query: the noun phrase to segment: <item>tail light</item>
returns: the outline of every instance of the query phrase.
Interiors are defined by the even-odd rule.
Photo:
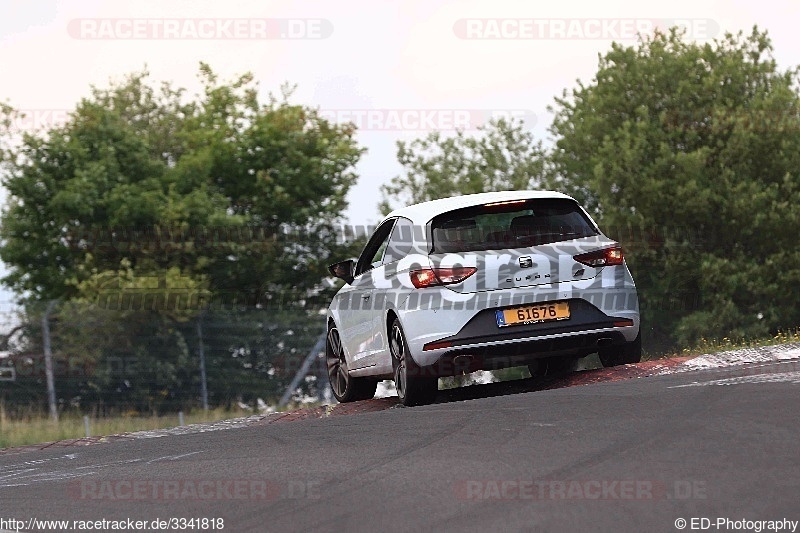
[[[417,288],[421,288],[459,283],[466,279],[477,271],[477,267],[454,267],[452,268],[434,268],[414,270],[409,273],[413,285]]]
[[[623,263],[624,257],[622,249],[619,245],[616,245],[611,247],[573,256],[574,260],[586,265],[593,267],[597,267],[619,265]]]

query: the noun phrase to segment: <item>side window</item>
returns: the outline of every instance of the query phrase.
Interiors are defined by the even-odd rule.
[[[413,233],[414,227],[410,220],[403,218],[398,218],[390,237],[384,258],[383,263],[387,264],[401,260],[411,252],[413,245]]]
[[[385,251],[387,247],[390,235],[396,219],[391,219],[386,221],[380,226],[379,226],[366,245],[358,261],[355,273],[356,276],[375,267],[380,265]]]

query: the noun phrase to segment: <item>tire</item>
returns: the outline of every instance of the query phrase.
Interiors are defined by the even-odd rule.
[[[394,372],[394,379],[398,397],[404,406],[417,406],[432,403],[435,399],[438,392],[438,377],[422,376],[420,367],[414,362],[408,351],[406,338],[399,320],[394,319],[390,327],[389,342]]]
[[[370,378],[356,378],[349,375],[345,356],[338,330],[334,325],[330,325],[328,331],[326,346],[326,363],[330,385],[335,398],[342,403],[370,399],[375,396],[378,380]]]
[[[598,355],[601,362],[604,367],[611,367],[626,364],[634,364],[640,362],[642,356],[641,331],[633,341],[628,342],[621,346],[614,346],[603,348],[598,351]]]
[[[534,363],[528,365],[528,367],[531,377],[540,377],[557,375],[570,373],[574,370],[579,357],[571,356],[562,356],[560,357],[551,357],[539,359]]]

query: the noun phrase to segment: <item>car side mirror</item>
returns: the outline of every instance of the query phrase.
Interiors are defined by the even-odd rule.
[[[342,261],[329,266],[328,268],[331,274],[336,277],[344,280],[347,284],[351,284],[353,282],[354,278],[355,260],[349,258],[348,260]]]

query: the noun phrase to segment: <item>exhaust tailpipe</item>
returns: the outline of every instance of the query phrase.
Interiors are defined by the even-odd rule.
[[[456,375],[464,374],[469,373],[471,365],[472,365],[473,357],[472,355],[459,355],[453,358],[453,364]]]

